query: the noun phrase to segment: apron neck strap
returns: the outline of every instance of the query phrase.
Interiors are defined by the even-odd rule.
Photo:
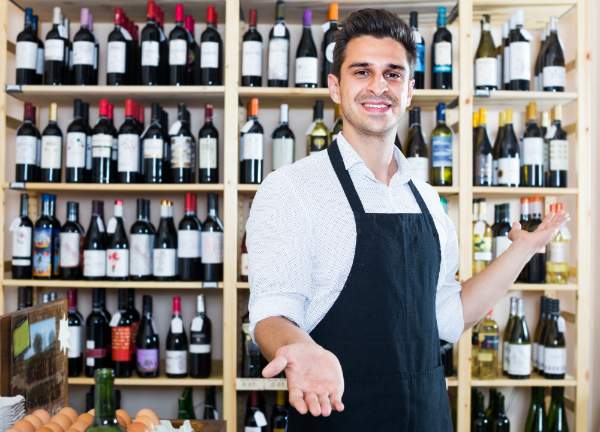
[[[416,187],[411,179],[408,183],[414,196],[416,201],[420,208],[422,214],[426,216],[430,217],[430,213],[428,208],[423,199],[420,193]]]
[[[327,148],[328,154],[332,165],[344,191],[350,205],[355,214],[360,214],[364,213],[364,209],[348,172],[346,169],[336,140]]]

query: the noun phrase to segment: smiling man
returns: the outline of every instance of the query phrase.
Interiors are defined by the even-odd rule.
[[[291,405],[295,408],[290,416],[289,432],[414,431],[446,432],[452,429],[447,393],[440,357],[439,340],[457,341],[464,329],[476,323],[493,304],[503,297],[527,261],[551,239],[568,215],[551,213],[534,233],[524,232],[516,222],[510,232],[511,246],[483,272],[461,284],[455,280],[459,254],[455,228],[441,207],[437,193],[428,184],[412,179],[407,160],[394,144],[399,120],[410,104],[414,87],[413,74],[416,51],[410,28],[399,18],[384,10],[367,9],[351,13],[336,36],[333,73],[328,76],[329,95],[341,108],[344,129],[328,149],[273,172],[265,179],[253,203],[247,227],[251,295],[249,305],[252,332],[265,357],[270,361],[262,375],[272,377],[285,370]]]

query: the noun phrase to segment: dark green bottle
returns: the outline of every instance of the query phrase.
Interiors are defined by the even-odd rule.
[[[474,432],[489,432],[490,423],[485,411],[484,398],[483,394],[478,392],[476,395],[476,401],[475,399],[476,407],[474,413],[473,419],[472,430]]]
[[[119,432],[123,430],[119,427],[116,416],[115,395],[113,391],[114,377],[114,373],[112,369],[103,368],[95,371],[95,400],[94,404],[95,412],[93,423],[85,432],[108,432],[112,431]]]
[[[495,404],[494,409],[495,407],[494,417],[491,425],[492,427],[492,432],[510,432],[510,421],[506,415],[505,408],[505,399],[503,393],[497,392],[494,403]]]
[[[567,432],[569,431],[564,404],[564,387],[553,387],[551,390],[552,397],[548,417],[548,432]]]
[[[525,426],[524,432],[546,432],[546,420],[544,404],[544,387],[532,387],[531,392],[531,401]]]

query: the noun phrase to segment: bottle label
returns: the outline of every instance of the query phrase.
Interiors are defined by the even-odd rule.
[[[143,140],[143,157],[146,159],[163,159],[163,140],[159,138],[148,138]]]
[[[37,75],[42,76],[44,72],[44,57],[45,53],[44,52],[44,48],[42,48],[38,47],[37,51],[36,72]]]
[[[532,345],[532,366],[537,369],[540,369],[539,356],[539,345],[537,342],[533,342]]]
[[[198,165],[200,169],[217,169],[217,150],[218,146],[217,139],[212,137],[199,138],[199,158]]]
[[[61,169],[62,143],[62,138],[59,136],[42,136],[41,145],[41,160],[40,164],[42,169]]]
[[[178,230],[178,245],[177,254],[179,258],[197,258],[201,257],[201,238],[200,231],[196,230]]]
[[[531,344],[515,344],[509,343],[510,347],[508,351],[509,355],[508,364],[508,373],[512,375],[529,375],[531,372]]]
[[[569,259],[568,257],[569,253],[568,246],[568,242],[562,241],[551,241],[548,246],[548,256],[547,261],[550,263],[567,263],[568,265]]]
[[[562,140],[554,139],[550,141],[550,159],[549,163],[551,171],[558,170],[568,170],[568,157],[569,159],[568,140]]]
[[[108,349],[105,347],[96,347],[95,340],[86,340],[86,365],[91,367],[95,366],[95,359],[102,359],[108,356]]]
[[[415,72],[419,72],[424,73],[425,69],[425,45],[420,43],[416,45],[417,51],[416,59],[415,64]]]
[[[500,255],[506,251],[512,242],[509,239],[507,235],[505,236],[500,236],[494,237],[492,243],[493,251],[493,255],[494,259],[498,258]]]
[[[189,347],[189,352],[192,354],[207,354],[211,353],[211,345],[209,344],[191,343]],[[191,338],[193,341],[194,337],[194,334],[191,334]]]
[[[498,70],[498,63],[497,58],[485,57],[487,58],[480,58],[476,59],[475,64],[475,80],[476,86],[497,86]]]
[[[503,362],[502,366],[502,370],[507,372],[509,367],[508,364],[509,364],[510,354],[510,345],[507,340],[504,340],[502,344],[503,349],[503,353],[502,362]]]
[[[37,52],[38,46],[36,42],[21,41],[16,43],[16,69],[26,69],[35,70],[37,65]]]
[[[166,372],[169,374],[187,374],[187,351],[182,351],[166,350]]]
[[[113,139],[112,135],[106,134],[96,134],[92,136],[92,158],[111,158],[112,143]]]
[[[30,259],[31,255],[32,247],[32,228],[27,226],[17,226],[13,229],[11,229],[12,233],[12,257],[24,258],[28,261],[26,265],[31,265]],[[15,222],[20,223],[19,217]],[[14,265],[14,258],[13,263]]]
[[[202,262],[206,264],[219,264],[223,263],[223,232],[201,232],[201,250]]]
[[[242,68],[242,76],[256,76],[260,77],[262,74],[262,42],[256,41],[243,41]]]
[[[473,259],[477,261],[491,261],[492,257],[492,238],[485,236],[485,223],[481,221],[476,221],[474,225],[473,234]]]
[[[93,42],[85,41],[77,41],[73,43],[73,65],[88,65],[93,66],[95,58],[95,47]]]
[[[35,165],[37,161],[37,151],[38,139],[33,136],[16,136],[16,164]]]
[[[565,87],[566,71],[564,66],[546,66],[543,68],[542,83],[542,87]]]
[[[268,74],[268,80],[288,80],[289,46],[289,40],[281,38],[272,38],[269,43]],[[285,27],[284,29],[284,35],[285,33]]]
[[[242,253],[241,256],[240,274],[247,277],[249,273],[248,272],[248,262],[249,262],[247,253]]]
[[[244,428],[244,432],[262,432],[262,427],[255,427],[245,426]]]
[[[83,272],[84,276],[89,277],[104,277],[106,274],[106,250],[84,250],[84,261]]]
[[[151,66],[155,67],[159,66],[160,53],[159,52],[159,42],[155,41],[142,41],[142,57],[141,62],[142,66]]]
[[[519,185],[520,181],[520,166],[519,157],[509,157],[507,158],[502,158],[498,159],[498,169],[497,173],[498,177],[498,185],[502,185],[504,186],[508,185],[515,186]]]
[[[434,73],[447,72],[452,72],[452,43],[445,41],[440,42],[436,42],[434,45]]]
[[[112,346],[112,361],[127,362],[131,361],[132,356],[131,345],[131,336],[132,328],[129,326],[111,326]]]
[[[505,47],[504,46],[503,63],[503,80],[504,84],[509,84],[510,82],[510,45]]]
[[[126,70],[126,43],[119,41],[112,41],[108,42],[107,53],[107,73],[118,73],[123,74]]]
[[[158,368],[158,360],[159,356],[158,349],[143,349],[139,348],[136,353],[137,361],[137,369],[142,372],[148,373],[149,372],[155,372]]]
[[[108,277],[127,277],[129,274],[129,249],[107,249],[106,253],[107,259],[107,268],[106,272]]]
[[[522,149],[523,165],[543,165],[544,157],[544,142],[543,138],[539,137],[525,137],[522,141]]]
[[[45,41],[45,45],[44,56],[45,61],[58,61],[63,62],[64,60],[65,50],[64,39],[50,39]]]
[[[295,80],[296,84],[317,84],[318,76],[318,59],[315,57],[297,57],[295,65]]]
[[[287,138],[277,138],[273,139],[273,171],[283,166],[293,163],[294,159],[294,138]]]
[[[201,52],[201,68],[219,68],[219,42],[201,42],[200,46]]]
[[[82,326],[68,326],[69,333],[68,352],[68,358],[77,358],[81,357],[82,353]]]
[[[193,152],[193,145],[192,138],[187,136],[171,136],[171,168],[192,168]]]
[[[240,160],[263,160],[264,157],[263,152],[263,134],[257,133],[246,133],[241,137],[240,148]]]
[[[50,277],[52,273],[52,228],[36,228],[33,233],[33,277]]]
[[[259,411],[255,411],[254,416],[254,420],[258,427],[260,429],[264,427],[268,424],[265,416],[263,412]]]
[[[520,41],[518,42],[511,42],[510,47],[510,60],[509,64],[510,70],[510,80],[531,80],[531,53],[530,42],[524,41]]]
[[[139,172],[140,138],[137,134],[120,134],[118,137],[118,172]]]
[[[544,347],[544,372],[550,374],[562,374],[566,373],[566,347]]]
[[[81,237],[79,233],[69,232],[60,233],[60,267],[69,268],[78,267],[80,264],[80,253]]]
[[[85,168],[85,163],[86,139],[87,139],[86,134],[82,132],[71,132],[67,134],[66,161],[66,166],[69,168]]]
[[[176,259],[177,261],[176,249],[161,249],[155,248],[153,252],[153,272],[154,276],[165,277],[170,277],[176,275]]]
[[[538,362],[538,368],[540,371],[544,371],[544,363],[545,351],[545,347],[542,345],[544,344],[539,344],[538,347],[538,352],[537,356]]]
[[[452,136],[432,136],[432,167],[452,167]]]
[[[492,153],[486,154],[479,154],[475,156],[475,173],[478,180],[481,184],[486,184],[491,185],[493,180],[493,166]]]
[[[132,234],[130,238],[130,274],[134,276],[148,276],[152,274],[152,253],[154,238],[154,236],[150,234]]]
[[[335,42],[330,42],[325,49],[325,58],[328,63],[333,64],[333,57],[335,46]]]
[[[182,39],[169,40],[169,65],[185,65],[187,62],[187,42]]]
[[[328,140],[326,136],[316,136],[310,135],[308,136],[310,152],[312,154],[318,152],[327,148]]]
[[[422,157],[408,157],[407,160],[408,160],[411,173],[411,176],[415,179],[425,182],[429,182],[429,159]]]

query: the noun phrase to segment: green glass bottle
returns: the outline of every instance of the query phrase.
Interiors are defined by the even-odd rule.
[[[515,320],[514,326],[510,335],[508,353],[509,351],[508,370],[508,376],[513,379],[526,379],[530,377],[531,373],[531,363],[532,351],[530,334],[524,312],[524,303],[522,298],[517,299],[517,320]]]
[[[192,387],[185,387],[181,395],[178,399],[178,419],[196,419],[193,404],[192,393]]]
[[[569,431],[564,404],[564,387],[552,387],[551,392],[552,397],[548,417],[548,432],[567,432]]]
[[[479,44],[475,56],[475,88],[478,90],[496,90],[498,87],[498,65],[497,52],[491,32],[490,15],[484,14],[481,23],[481,34]]]
[[[94,394],[95,400],[94,404],[95,410],[95,414],[93,423],[85,432],[108,432],[112,431],[119,432],[123,430],[119,427],[115,412],[116,412],[115,402],[113,389],[114,379],[114,373],[112,369],[97,369],[95,373],[95,387]]]
[[[446,103],[439,103],[436,108],[437,124],[432,133],[432,162],[433,186],[452,186],[452,161],[453,157],[452,152],[453,137],[452,130],[446,124]]]
[[[473,422],[472,427],[472,431],[477,432],[488,432],[490,427],[489,419],[486,415],[484,405],[484,396],[480,393],[476,393],[476,406],[474,414]]]
[[[510,432],[510,421],[506,415],[505,408],[505,399],[502,393],[498,392],[496,395],[495,404],[495,409],[494,418],[491,424],[491,430],[494,432]]]
[[[531,401],[525,426],[524,432],[546,432],[546,418],[544,404],[544,387],[532,387],[531,392]]]
[[[321,100],[316,100],[313,110],[313,122],[308,130],[307,139],[307,153],[310,154],[326,149],[330,142],[330,136],[328,128],[323,121],[324,115],[324,102]]]
[[[271,421],[271,432],[286,432],[288,428],[288,419],[289,413],[286,404],[286,393],[283,391],[277,391],[276,396],[276,402],[272,412]]]
[[[479,336],[478,347],[478,352],[477,359],[478,365],[477,370],[479,379],[495,379],[498,375],[498,355],[499,333],[498,325],[492,317],[493,310],[490,309],[479,327],[478,338]]]
[[[503,336],[503,341],[502,345],[503,349],[502,359],[503,361],[502,366],[503,374],[507,376],[508,374],[508,364],[510,356],[509,352],[510,348],[509,340],[511,335],[517,319],[517,297],[510,297],[510,313],[509,317]]]

